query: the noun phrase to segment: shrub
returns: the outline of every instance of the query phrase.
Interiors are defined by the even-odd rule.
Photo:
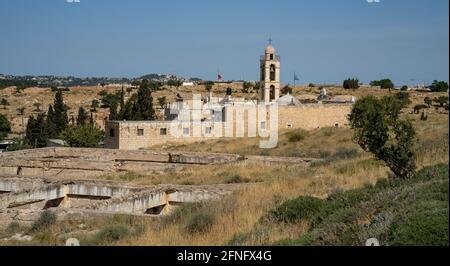
[[[6,229],[6,233],[10,234],[14,234],[18,233],[21,229],[21,227],[19,223],[15,221],[13,222],[12,222],[8,225]]]
[[[227,178],[225,181],[226,184],[231,184],[246,183],[250,182],[250,179],[241,177],[240,175],[234,175],[234,176]]]
[[[214,213],[210,210],[203,210],[201,211],[196,213],[188,217],[184,225],[184,230],[189,233],[204,233],[209,231],[214,223],[215,217]]]
[[[359,82],[359,80],[355,78],[356,79],[352,79],[348,78],[350,79],[344,80],[343,84],[343,88],[346,89],[354,89],[354,90],[359,88],[360,87]]]
[[[300,197],[296,199],[288,201],[284,203],[280,206],[275,209],[270,211],[266,218],[268,220],[274,220],[278,222],[288,223],[292,223],[302,219],[309,220],[316,214],[320,211],[324,204],[323,200],[317,198],[306,196],[308,197]]]
[[[296,131],[296,132],[289,134],[288,141],[292,143],[297,142],[303,141],[307,136],[307,132],[305,131]]]
[[[121,224],[116,224],[112,225],[109,225],[99,231],[95,237],[96,240],[101,243],[109,243],[113,242],[118,241],[124,238],[129,235],[129,230],[125,225]]]
[[[441,179],[449,179],[449,165],[447,164],[437,164],[439,165],[430,166],[422,168],[416,175],[414,179],[424,180]]]
[[[359,156],[360,152],[358,149],[345,147],[340,147],[332,156],[333,158],[338,159],[346,159],[344,160],[355,158]]]
[[[40,216],[32,225],[31,230],[33,232],[41,231],[39,230],[45,229],[55,224],[57,220],[57,219],[56,215],[52,212],[48,210],[43,211]]]
[[[395,220],[388,235],[387,244],[393,246],[448,246],[449,240],[449,217],[448,202],[438,201],[428,201],[426,202],[420,202],[411,206],[407,211],[405,215],[399,215]]]

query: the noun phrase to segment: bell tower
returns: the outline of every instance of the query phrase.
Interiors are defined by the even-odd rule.
[[[272,41],[273,40],[269,39],[269,43],[265,50],[265,55],[261,56],[260,63],[260,79],[261,85],[259,98],[260,102],[263,102],[267,104],[278,100],[280,95],[280,57],[276,53],[275,49],[272,45]]]

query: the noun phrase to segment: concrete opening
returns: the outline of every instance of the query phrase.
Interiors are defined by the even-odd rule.
[[[56,198],[58,199],[49,200],[45,203],[44,208],[44,209],[53,208],[60,206],[62,201],[65,199],[63,198]]]
[[[160,215],[164,209],[167,205],[165,204],[163,205],[162,205],[150,208],[145,211],[145,214],[154,215]]]

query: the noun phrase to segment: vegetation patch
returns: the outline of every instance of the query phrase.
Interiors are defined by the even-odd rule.
[[[363,245],[367,239],[374,237],[380,240],[382,245],[393,246],[409,245],[414,246],[447,246],[449,238],[448,222],[449,212],[448,196],[449,192],[448,165],[441,164],[431,167],[427,167],[418,172],[416,176],[410,180],[388,179],[382,180],[375,185],[366,185],[365,187],[344,192],[340,191],[333,193],[325,200],[308,197],[302,197],[289,201],[270,211],[266,216],[276,223],[295,223],[304,220],[310,224],[310,230],[296,239],[288,239],[273,244],[282,245],[330,245],[359,246]]]

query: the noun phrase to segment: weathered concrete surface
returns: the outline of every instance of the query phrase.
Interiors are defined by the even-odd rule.
[[[45,209],[57,210],[65,219],[70,216],[73,220],[76,215],[81,213],[80,219],[90,218],[88,214],[96,214],[92,217],[117,214],[125,214],[143,216],[157,216],[167,214],[181,204],[188,202],[197,202],[211,200],[217,200],[243,186],[238,184],[222,185],[198,186],[163,185],[142,187],[123,182],[91,180],[62,181],[52,182],[42,178],[27,178],[5,177],[0,179],[0,189],[10,193],[0,195],[0,226],[16,221],[30,223],[38,218],[40,213]]]
[[[145,191],[120,198],[116,198],[109,200],[96,203],[91,206],[86,207],[86,209],[100,210],[109,212],[135,214],[144,214],[150,209],[161,206],[166,213],[170,211],[170,205],[175,204],[191,202],[199,202],[209,200],[217,200],[242,186],[236,185],[223,185],[201,186],[185,186],[161,185]]]
[[[43,149],[38,149],[0,154],[0,176],[13,176],[34,177],[39,176],[63,178],[69,179],[82,178],[91,178],[107,174],[118,172],[133,171],[138,173],[159,172],[171,169],[178,169],[186,165],[204,165],[225,164],[247,162],[262,163],[268,165],[299,165],[307,167],[316,159],[311,159],[280,157],[256,156],[244,156],[233,154],[201,153],[166,151],[130,151],[99,149],[54,148],[45,148]]]

